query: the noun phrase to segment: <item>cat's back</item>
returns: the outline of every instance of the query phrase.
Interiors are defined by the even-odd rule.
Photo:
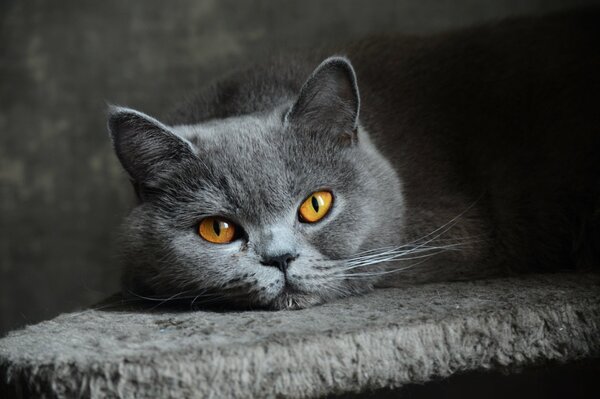
[[[363,123],[374,136],[384,154],[395,163],[404,183],[408,204],[425,212],[436,212],[446,219],[478,198],[481,215],[494,240],[492,245],[512,262],[517,258],[522,265],[541,268],[595,263],[598,258],[600,239],[599,231],[600,197],[600,74],[600,11],[590,9],[538,18],[522,18],[425,38],[378,37],[363,41],[351,49],[351,57],[357,69],[363,97]]]

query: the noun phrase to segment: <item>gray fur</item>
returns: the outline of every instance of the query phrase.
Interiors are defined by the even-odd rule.
[[[243,305],[288,308],[304,307],[335,298],[366,291],[371,288],[372,279],[345,279],[337,276],[348,258],[361,251],[394,244],[401,233],[403,207],[400,181],[390,165],[371,144],[365,131],[358,128],[358,96],[348,102],[340,97],[339,110],[351,116],[346,122],[324,126],[322,130],[308,129],[302,118],[323,118],[318,112],[328,106],[329,115],[334,117],[333,102],[323,103],[318,94],[329,101],[337,99],[337,86],[349,85],[351,94],[356,95],[354,73],[348,61],[338,57],[326,61],[319,67],[322,71],[310,78],[295,104],[286,104],[271,111],[188,125],[166,126],[138,112],[118,108],[110,109],[110,128],[117,153],[139,188],[143,200],[125,222],[124,248],[127,265],[126,286],[134,294],[167,296],[179,293],[202,303],[204,298],[229,301]],[[243,228],[245,236],[229,244],[212,244],[202,239],[195,230],[199,219],[216,215],[227,218]],[[298,208],[305,198],[319,189],[330,189],[334,194],[334,206],[324,220],[314,224],[301,223],[298,217]],[[286,253],[296,256],[285,277],[281,271],[261,264],[261,259]],[[332,82],[326,93],[314,93],[317,80],[336,78],[341,70],[344,78]],[[389,237],[376,237],[381,225],[389,225],[392,233]],[[339,137],[357,130],[357,140],[347,142]],[[187,153],[184,143],[192,147],[194,152]],[[138,147],[125,147],[128,142],[137,143]],[[145,161],[156,156],[158,164]]]
[[[136,111],[116,107],[110,110],[109,125],[116,153],[131,177],[141,202],[123,225],[124,290],[132,295],[164,300],[183,299],[197,304],[228,303],[246,307],[299,308],[370,290],[374,284],[391,285],[491,276],[506,273],[506,264],[517,270],[567,269],[598,264],[600,235],[600,170],[597,108],[593,105],[600,86],[595,72],[600,62],[595,46],[599,34],[597,12],[509,22],[430,38],[377,37],[353,44],[322,62],[320,52],[274,61],[233,74],[198,94],[163,123]],[[237,224],[243,230],[238,240],[226,245],[209,244],[197,235],[198,221],[207,216],[221,216]],[[321,221],[310,225],[298,220],[298,207],[309,194],[322,189],[332,190],[335,202],[330,213]],[[287,273],[260,263],[263,259],[286,255],[294,258]]]

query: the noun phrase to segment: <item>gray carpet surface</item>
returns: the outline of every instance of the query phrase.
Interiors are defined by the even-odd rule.
[[[61,315],[55,319],[12,332],[0,340],[0,391],[14,395],[49,397],[210,397],[291,397],[304,398],[425,382],[468,371],[494,370],[517,371],[524,367],[549,363],[553,364],[600,357],[600,275],[554,274],[504,279],[460,282],[378,290],[365,296],[349,298],[305,310],[272,312],[264,311],[229,312],[172,310],[161,307],[151,310],[89,310]]]

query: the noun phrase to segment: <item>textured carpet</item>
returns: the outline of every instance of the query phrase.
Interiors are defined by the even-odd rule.
[[[171,309],[103,311],[93,310],[61,315],[55,319],[12,332],[0,340],[0,394],[71,397],[213,397],[313,397],[438,380],[460,372],[491,370],[517,371],[528,366],[600,358],[600,279],[598,275],[574,275],[558,274],[507,279],[427,285],[402,289],[383,289],[365,296],[346,299],[306,310],[271,312],[260,311],[236,312],[178,311]]]

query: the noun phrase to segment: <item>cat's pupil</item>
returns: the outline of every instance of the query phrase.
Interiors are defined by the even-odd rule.
[[[221,228],[220,229],[220,224],[217,220],[213,221],[213,229],[217,236],[219,236]]]
[[[315,196],[313,196],[311,201],[314,209],[318,214],[319,211],[319,205],[318,201]]]

